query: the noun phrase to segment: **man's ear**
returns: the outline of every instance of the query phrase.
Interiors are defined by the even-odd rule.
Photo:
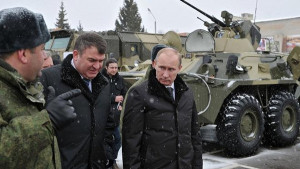
[[[78,61],[77,60],[79,56],[79,54],[78,50],[73,50],[73,57],[74,61]]]
[[[17,56],[19,61],[24,64],[28,63],[28,59],[29,55],[28,56],[25,49],[22,49],[17,51]]]
[[[181,70],[182,66],[181,64],[179,67],[179,70]]]
[[[155,59],[152,63],[152,68],[155,68],[156,64],[156,63]]]

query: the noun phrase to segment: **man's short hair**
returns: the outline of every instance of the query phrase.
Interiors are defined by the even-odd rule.
[[[10,8],[4,9],[0,11],[0,51],[1,55],[0,55],[2,59],[7,57],[17,50],[24,49],[32,49],[38,46],[47,42],[50,38],[50,34],[48,30],[45,22],[42,15],[37,13],[33,13],[33,12],[25,8],[21,7],[14,8]]]
[[[56,54],[53,54],[52,57],[54,66],[55,65],[62,63],[61,62],[60,55]]]
[[[107,44],[105,40],[98,34],[93,32],[88,32],[83,34],[78,37],[75,43],[74,50],[78,50],[78,51],[81,55],[85,49],[92,47],[96,47],[98,51],[98,53],[103,54],[105,54],[107,46]]]
[[[180,54],[181,53],[176,50],[176,49],[169,47],[165,47],[167,48],[164,48],[160,50],[159,51],[157,54],[156,58],[154,59],[157,60],[157,59],[162,53],[171,52],[175,53],[178,57],[179,59],[179,67],[181,65],[182,61],[182,55]]]
[[[14,53],[14,51],[12,52],[7,52],[1,53],[0,51],[0,59],[6,60],[4,59],[6,59]]]
[[[105,63],[106,67],[110,66],[109,65],[109,64],[114,63],[118,63],[116,59],[114,58],[109,58]]]

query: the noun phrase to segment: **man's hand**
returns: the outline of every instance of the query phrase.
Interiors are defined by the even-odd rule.
[[[119,95],[121,96],[116,96],[115,98],[115,102],[123,102],[123,96]]]
[[[122,106],[120,104],[118,107],[119,112],[120,111],[122,111]]]
[[[55,91],[53,87],[49,85],[48,89],[49,91],[48,100],[48,104],[46,108],[50,116],[50,118],[56,129],[61,129],[68,124],[74,119],[78,116],[77,115],[74,111],[74,107],[72,105],[72,101],[68,99],[70,99],[80,95],[81,94],[81,90],[79,89],[75,89],[62,94],[56,97],[55,96]]]

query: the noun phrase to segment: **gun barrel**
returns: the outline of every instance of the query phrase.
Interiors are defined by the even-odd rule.
[[[217,24],[223,27],[226,27],[225,23],[224,23],[216,18],[212,16],[209,15],[196,7],[189,3],[184,0],[179,0],[191,7],[196,10],[210,19],[212,19],[210,20]]]
[[[204,26],[209,27],[210,25],[208,22],[203,20],[199,17],[196,17],[204,23]]]
[[[199,17],[196,18],[202,21],[203,22],[207,22],[205,21]]]

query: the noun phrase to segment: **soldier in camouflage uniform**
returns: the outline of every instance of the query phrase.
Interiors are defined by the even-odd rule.
[[[61,108],[61,113],[67,113],[68,115],[75,116],[74,109],[69,101],[69,98],[79,94],[81,90],[71,91],[61,96],[53,99],[52,104],[49,103],[45,110],[44,105],[45,101],[42,93],[43,87],[35,78],[40,75],[45,53],[44,52],[44,44],[49,40],[50,36],[42,15],[34,13],[24,8],[12,8],[0,10],[0,169],[60,169],[61,165],[57,143],[52,125],[59,127],[68,120],[59,120],[60,115],[57,110]],[[53,94],[53,88],[49,88]],[[49,118],[49,114],[52,119]]]

